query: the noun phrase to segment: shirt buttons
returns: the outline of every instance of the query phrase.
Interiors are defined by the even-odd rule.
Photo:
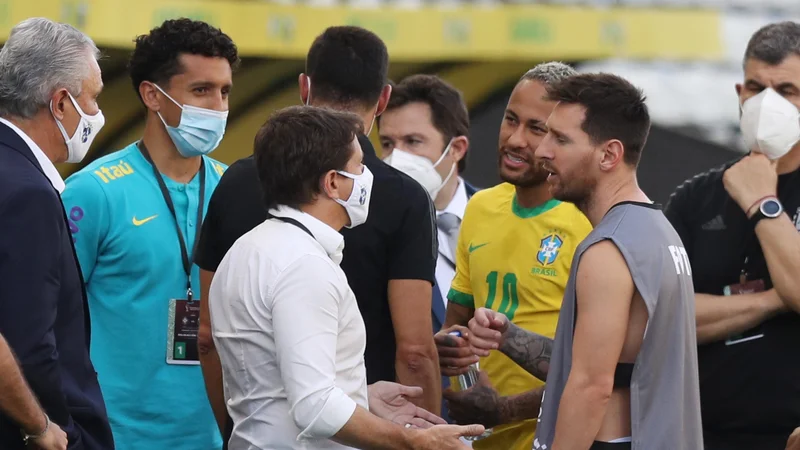
[[[185,185],[179,185],[178,188],[179,191],[181,192],[185,191]]]

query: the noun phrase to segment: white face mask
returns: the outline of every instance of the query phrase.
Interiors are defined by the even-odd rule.
[[[434,199],[443,186],[447,183],[454,173],[456,168],[456,163],[454,162],[449,173],[444,180],[437,171],[436,168],[443,160],[451,149],[452,139],[436,163],[431,163],[430,159],[399,149],[394,149],[390,155],[383,161],[408,175],[423,186],[433,199]]]
[[[353,188],[347,202],[340,199],[333,199],[338,203],[344,207],[350,220],[350,224],[345,227],[349,228],[353,228],[366,222],[368,217],[371,194],[373,183],[373,175],[366,166],[364,166],[363,173],[359,175],[351,174],[344,171],[336,171],[341,175],[353,180]]]
[[[105,120],[101,110],[93,116],[86,115],[82,110],[72,95],[68,92],[69,97],[74,107],[79,114],[80,118],[78,125],[72,137],[69,136],[60,120],[56,119],[53,110],[53,105],[51,100],[50,109],[64,140],[68,150],[68,157],[66,162],[71,163],[76,163],[81,162],[86,155],[94,139],[105,124]]]
[[[797,107],[770,88],[766,88],[760,93],[744,102],[741,108],[740,128],[748,150],[762,153],[770,159],[775,160],[787,154],[800,139],[800,112]]]

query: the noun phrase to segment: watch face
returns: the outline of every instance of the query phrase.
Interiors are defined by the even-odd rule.
[[[778,201],[773,199],[769,199],[762,203],[760,208],[762,213],[767,217],[777,217],[782,211],[782,206]]]

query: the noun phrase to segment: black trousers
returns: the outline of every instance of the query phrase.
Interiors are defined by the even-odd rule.
[[[223,435],[223,445],[222,450],[228,450],[228,443],[231,437],[234,423],[230,416],[227,416],[226,424],[225,427],[225,431]]]

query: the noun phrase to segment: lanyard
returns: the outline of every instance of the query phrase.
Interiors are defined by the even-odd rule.
[[[291,225],[295,226],[299,228],[305,232],[310,236],[315,239],[314,235],[311,232],[308,228],[298,221],[292,218],[276,216],[268,213],[267,216],[270,219],[275,219]]]
[[[145,159],[151,164],[156,179],[164,199],[171,214],[174,220],[179,241],[183,266],[187,277],[187,300],[192,301],[193,293],[191,286],[191,275],[192,261],[188,253],[186,243],[177,218],[174,205],[162,176],[153,162],[151,157],[147,149],[141,140],[138,145]],[[192,257],[195,253],[199,242],[201,225],[203,218],[205,191],[205,180],[204,160],[202,158],[199,172],[200,178],[200,189],[197,213],[195,238],[192,248]]]

